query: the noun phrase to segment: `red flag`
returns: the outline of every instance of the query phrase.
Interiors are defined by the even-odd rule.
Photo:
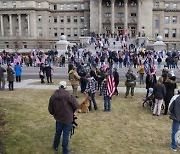
[[[115,84],[114,77],[112,73],[112,69],[110,69],[110,72],[108,76],[107,85],[107,95],[110,97],[112,97],[113,93],[114,95],[115,89]]]

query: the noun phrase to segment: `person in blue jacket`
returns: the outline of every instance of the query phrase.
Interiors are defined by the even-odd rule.
[[[15,74],[16,78],[16,82],[21,82],[21,79],[22,69],[19,63],[18,61],[14,67]]]

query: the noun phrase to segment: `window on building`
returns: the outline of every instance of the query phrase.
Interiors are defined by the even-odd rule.
[[[84,4],[80,4],[80,7],[82,10],[85,9],[85,5]]]
[[[173,9],[177,9],[177,3],[173,3]]]
[[[78,9],[78,5],[76,4],[74,4],[74,10],[77,10]]]
[[[77,28],[74,28],[74,36],[78,36],[78,32]]]
[[[57,4],[55,4],[53,6],[55,11],[56,9],[57,11]]]
[[[16,36],[19,35],[19,29],[20,28],[16,27]]]
[[[67,4],[67,10],[70,10],[71,8],[70,4]]]
[[[105,13],[105,18],[111,18],[111,13]]]
[[[6,8],[7,6],[7,2],[3,2],[3,8]]]
[[[171,17],[167,16],[165,18],[165,24],[169,24],[170,22],[170,18]]]
[[[38,8],[41,8],[41,2],[38,2],[37,5]]]
[[[58,35],[57,28],[54,28],[54,37],[57,37]]]
[[[22,7],[25,7],[25,2],[23,0],[21,3]]]
[[[107,7],[111,7],[111,1],[107,1],[106,4]]]
[[[130,13],[131,17],[136,17],[136,13],[131,13],[131,15]]]
[[[60,30],[60,34],[63,35],[64,35],[64,28],[61,28]]]
[[[38,21],[41,22],[42,20],[42,16],[40,15],[38,15]]]
[[[159,8],[160,5],[159,2],[154,2],[154,6],[155,8]]]
[[[175,29],[173,29],[172,32],[172,37],[175,38],[176,38],[176,34],[177,30]]]
[[[155,29],[159,29],[160,25],[159,16],[155,16]]]
[[[124,13],[117,13],[117,18],[123,18],[124,17]]]
[[[173,50],[176,50],[176,44],[172,44]]]
[[[51,38],[51,28],[49,28],[49,35]]]
[[[16,2],[14,2],[16,1],[12,2],[12,7],[15,8],[16,8]]]
[[[42,35],[42,27],[38,27],[38,36],[41,37]]]
[[[51,23],[51,16],[49,16],[49,23]]]
[[[23,46],[26,50],[27,46],[26,42],[23,42]]]
[[[67,23],[70,23],[71,21],[71,17],[69,16],[67,16]]]
[[[60,4],[60,10],[64,10],[64,5],[62,4]]]
[[[69,28],[67,28],[67,36],[70,37],[71,35],[71,29]]]
[[[80,35],[83,36],[84,36],[84,28],[81,28]]]
[[[78,21],[77,16],[74,16],[74,22],[77,23]]]
[[[173,24],[176,24],[177,22],[177,16],[173,16],[172,21]]]
[[[84,16],[81,16],[80,18],[80,22],[83,23],[84,23]]]
[[[169,36],[169,29],[167,28],[164,29],[164,34],[165,38],[168,38]]]
[[[63,23],[64,23],[64,16],[60,16],[60,22]]]
[[[57,23],[57,17],[54,17],[54,23]]]
[[[165,9],[170,9],[170,3],[165,3]]]

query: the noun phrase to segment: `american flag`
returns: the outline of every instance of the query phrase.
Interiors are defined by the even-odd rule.
[[[114,95],[115,89],[115,84],[114,77],[112,71],[112,67],[110,67],[107,81],[107,95],[110,97],[112,97],[113,93]]]

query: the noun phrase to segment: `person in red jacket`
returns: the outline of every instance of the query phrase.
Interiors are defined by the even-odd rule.
[[[63,131],[62,152],[64,154],[68,154],[68,149],[69,137],[72,127],[72,125],[74,113],[79,106],[77,101],[75,97],[65,90],[66,86],[66,82],[65,81],[61,81],[59,84],[59,89],[55,91],[53,95],[51,96],[49,101],[49,105],[48,109],[50,114],[53,115],[56,121],[56,131],[54,139],[53,149],[57,151],[60,143],[60,138]]]

